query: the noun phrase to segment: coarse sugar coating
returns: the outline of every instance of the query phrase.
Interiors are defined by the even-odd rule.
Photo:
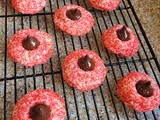
[[[107,71],[106,66],[105,68],[104,63],[102,59],[95,53],[89,50],[85,50],[81,49],[82,50],[78,50],[71,53],[65,58],[62,68],[62,71],[64,80],[66,80],[68,84],[83,92],[86,91],[88,91],[95,88],[99,87],[105,79],[105,78]],[[78,60],[87,55],[93,60],[95,64],[93,69],[89,71],[85,71],[81,69],[78,65]]]
[[[61,96],[54,92],[48,89],[38,89],[40,90],[35,90],[31,92],[28,93],[21,98],[16,104],[13,111],[12,120],[32,120],[29,115],[30,108],[37,104],[43,104],[47,105],[50,109],[50,117],[46,120],[65,120],[66,118],[66,113],[64,100],[61,97]]]
[[[91,5],[95,8],[99,10],[106,11],[111,11],[116,9],[120,4],[120,0],[88,0]]]
[[[117,31],[123,28],[125,26],[123,25],[117,24],[119,25],[113,26],[113,27],[108,29],[104,32],[102,36],[102,40],[105,46],[110,52],[121,55],[122,56],[128,58],[135,56],[136,52],[137,53],[139,49],[139,41],[133,32],[129,27],[126,27],[127,32],[128,32],[130,37],[129,40],[125,41],[120,40],[117,35]]]
[[[24,14],[36,14],[37,13],[44,8],[47,1],[48,0],[11,0],[13,6],[16,10],[17,11]]]
[[[152,110],[153,110],[160,105],[160,91],[158,86],[156,82],[148,75],[144,73],[138,72],[131,72],[125,76],[118,81],[117,89],[118,95],[123,102],[132,109],[133,109],[140,112],[146,112]],[[145,97],[139,94],[136,88],[136,84],[141,80],[143,80],[147,82],[149,81],[151,82],[151,86],[153,90],[153,95],[149,97]]]
[[[92,28],[94,24],[94,20],[92,14],[88,11],[82,7],[77,5],[71,4],[64,6],[56,11],[54,15],[54,22],[57,27],[68,34],[75,36],[81,36],[88,33]],[[66,13],[68,13],[66,12],[73,9],[77,9],[81,12],[81,16],[79,20],[71,20],[71,19],[67,17]]]
[[[52,55],[53,51],[53,41],[48,33],[35,29],[24,29],[19,31],[15,34],[9,39],[7,48],[8,52],[8,54],[12,60],[21,64],[24,66],[33,66],[45,63]],[[37,38],[40,43],[40,44],[36,49],[32,50],[27,50],[23,47],[22,43],[27,37],[28,36],[32,36],[36,38]]]

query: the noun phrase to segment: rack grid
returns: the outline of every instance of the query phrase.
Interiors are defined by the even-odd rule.
[[[131,120],[160,120],[160,106],[152,112],[140,113],[130,109],[122,103],[117,96],[116,87],[117,81],[122,77],[131,71],[140,71],[148,74],[155,79],[160,88],[159,76],[160,66],[143,28],[130,0],[122,0],[119,8],[111,12],[104,12],[93,9],[88,3],[87,0],[48,0],[45,8],[41,12],[34,15],[21,14],[16,12],[12,7],[10,0],[2,0],[0,3],[0,26],[1,24],[0,33],[1,38],[0,45],[0,67],[3,72],[0,75],[0,119],[8,120],[11,119],[14,105],[22,96],[32,90],[42,88],[47,89],[51,89],[61,95],[65,101],[67,114],[67,120],[115,120],[125,120],[123,119]],[[105,82],[98,88],[87,92],[80,92],[70,86],[63,80],[61,66],[66,55],[73,51],[77,50],[79,49],[87,49],[92,50],[98,54],[105,62],[105,66],[107,67],[108,71]],[[51,59],[47,62],[45,64],[29,68],[24,67],[12,61],[7,55],[7,40],[17,31],[26,28],[34,28],[45,31],[51,35],[54,41],[54,53]],[[53,22],[53,17],[55,10],[67,4],[76,4],[85,8],[91,12],[95,20],[95,24],[90,33],[80,37],[74,37],[66,34],[56,28]],[[109,52],[105,48],[102,42],[101,37],[102,33],[108,28],[109,28],[117,24],[123,24],[130,27],[134,32],[139,40],[141,45],[138,53],[135,57],[127,59]]]

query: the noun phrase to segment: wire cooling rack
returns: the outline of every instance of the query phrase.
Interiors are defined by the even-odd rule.
[[[140,71],[148,74],[157,81],[157,82],[160,87],[159,75],[160,68],[156,57],[141,24],[131,3],[130,0],[122,0],[120,6],[117,10],[110,12],[103,12],[93,9],[86,0],[48,0],[45,8],[39,13],[34,15],[18,14],[12,7],[10,0],[1,0],[0,3],[0,39],[0,66],[1,70],[0,77],[0,119],[10,120],[12,115],[14,105],[22,96],[32,90],[42,88],[51,89],[61,95],[65,101],[68,120],[118,120],[135,120],[160,120],[160,107],[153,111],[144,113],[140,113],[130,109],[122,103],[118,97],[117,98],[116,86],[118,79],[125,75],[131,71]],[[108,73],[104,82],[99,88],[92,90],[88,92],[82,93],[71,87],[63,80],[61,66],[66,55],[73,51],[79,49],[89,49],[94,51],[103,59],[108,70]],[[54,53],[51,59],[43,65],[36,66],[31,68],[27,68],[13,62],[7,55],[7,40],[17,31],[26,28],[34,28],[46,31],[51,35],[54,41]],[[87,9],[93,14],[95,20],[95,24],[91,32],[86,35],[79,37],[75,37],[65,34],[54,26],[53,17],[55,10],[67,4],[77,4]],[[120,23],[129,26],[134,32],[139,40],[141,45],[138,53],[135,57],[127,59],[111,53],[105,49],[101,39],[102,34],[106,29]]]

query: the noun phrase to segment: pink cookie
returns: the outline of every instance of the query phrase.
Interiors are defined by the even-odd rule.
[[[132,109],[136,110],[140,112],[146,112],[152,110],[153,110],[160,105],[160,92],[159,88],[157,84],[151,77],[144,73],[138,72],[131,72],[119,80],[117,87],[118,96],[119,96],[122,101]]]
[[[33,29],[24,29],[19,31],[9,39],[8,44],[8,54],[14,61],[19,63],[25,66],[33,66],[45,63],[52,55],[53,51],[53,41],[48,33],[39,30]],[[37,39],[37,42],[32,41],[29,43],[25,42],[25,41],[28,37],[26,36],[30,36],[35,38],[33,39]],[[29,47],[29,49],[25,48],[24,44],[30,44],[28,46],[32,44],[35,48],[31,50]]]
[[[102,59],[95,53],[89,50],[78,50],[69,54],[65,59],[62,67],[62,71],[64,79],[66,80],[68,84],[83,92],[86,91],[88,91],[95,88],[99,87],[105,79],[106,74],[107,70]]]
[[[111,11],[116,9],[120,4],[120,0],[88,0],[91,5],[95,8],[99,10],[106,11]]]
[[[120,55],[127,58],[132,57],[136,54],[139,49],[139,42],[135,35],[134,34],[131,29],[125,26],[119,24],[107,30],[103,33],[102,39],[106,48],[113,53],[117,54],[121,54]]]
[[[35,14],[39,12],[39,11],[43,9],[46,3],[46,0],[11,0],[13,7],[19,12],[25,14]]]
[[[39,116],[44,117],[45,114],[48,114],[48,119],[46,120],[65,120],[66,118],[66,113],[64,100],[56,93],[50,90],[40,89],[39,90],[35,90],[31,92],[30,92],[22,97],[16,104],[13,111],[12,120],[32,120],[31,117],[31,113],[33,109],[33,107],[39,104],[47,106],[48,110],[49,108],[49,113],[44,113],[46,112],[42,110],[45,109],[41,107],[38,108],[41,109],[41,110],[34,112],[37,114],[41,114]],[[41,112],[43,113],[42,115]],[[40,112],[38,113],[36,112]],[[34,116],[36,116],[35,114]]]
[[[71,35],[76,36],[81,36],[88,33],[92,28],[94,23],[94,20],[92,14],[88,11],[80,6],[71,4],[70,5],[64,6],[56,11],[54,15],[54,22],[57,27],[63,31]]]

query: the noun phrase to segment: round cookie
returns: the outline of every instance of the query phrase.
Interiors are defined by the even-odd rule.
[[[13,111],[12,120],[32,120],[33,117],[34,119],[35,120],[40,120],[43,118],[44,120],[44,118],[48,120],[65,120],[66,118],[66,113],[64,100],[56,93],[50,90],[44,89],[38,89],[40,90],[35,90],[31,92],[28,93],[21,98],[16,104]]]
[[[80,6],[72,4],[64,6],[56,11],[54,15],[54,22],[57,27],[68,34],[75,36],[81,36],[88,33],[92,28],[94,24],[94,20],[92,14],[88,11]]]
[[[116,9],[120,4],[120,0],[88,0],[91,5],[95,8],[99,10],[106,11],[111,11]]]
[[[102,41],[103,41],[106,48],[111,52],[116,54],[120,54],[122,56],[127,58],[132,57],[138,52],[139,48],[139,42],[137,38],[134,34],[131,29],[123,25],[118,24],[118,25],[111,27],[113,28],[108,29],[103,33],[102,37]]]
[[[160,105],[160,91],[158,86],[156,82],[151,77],[144,73],[138,72],[132,72],[121,78],[118,82],[117,89],[118,95],[122,101],[132,109],[133,109],[140,112],[146,112],[152,110],[153,110]]]
[[[8,50],[8,54],[12,60],[21,64],[24,66],[33,66],[45,63],[52,55],[53,51],[53,41],[48,33],[46,33],[46,32],[34,29],[24,29],[19,31],[15,34],[9,39],[7,48]]]
[[[65,58],[62,68],[62,72],[64,80],[66,80],[68,84],[83,92],[86,91],[88,91],[95,88],[99,87],[105,79],[106,74],[107,70],[102,59],[95,53],[89,50],[85,50],[81,49],[82,50],[78,50],[71,53]]]
[[[36,14],[37,13],[44,8],[47,1],[45,0],[11,0],[13,6],[16,10],[17,11],[24,14]]]

